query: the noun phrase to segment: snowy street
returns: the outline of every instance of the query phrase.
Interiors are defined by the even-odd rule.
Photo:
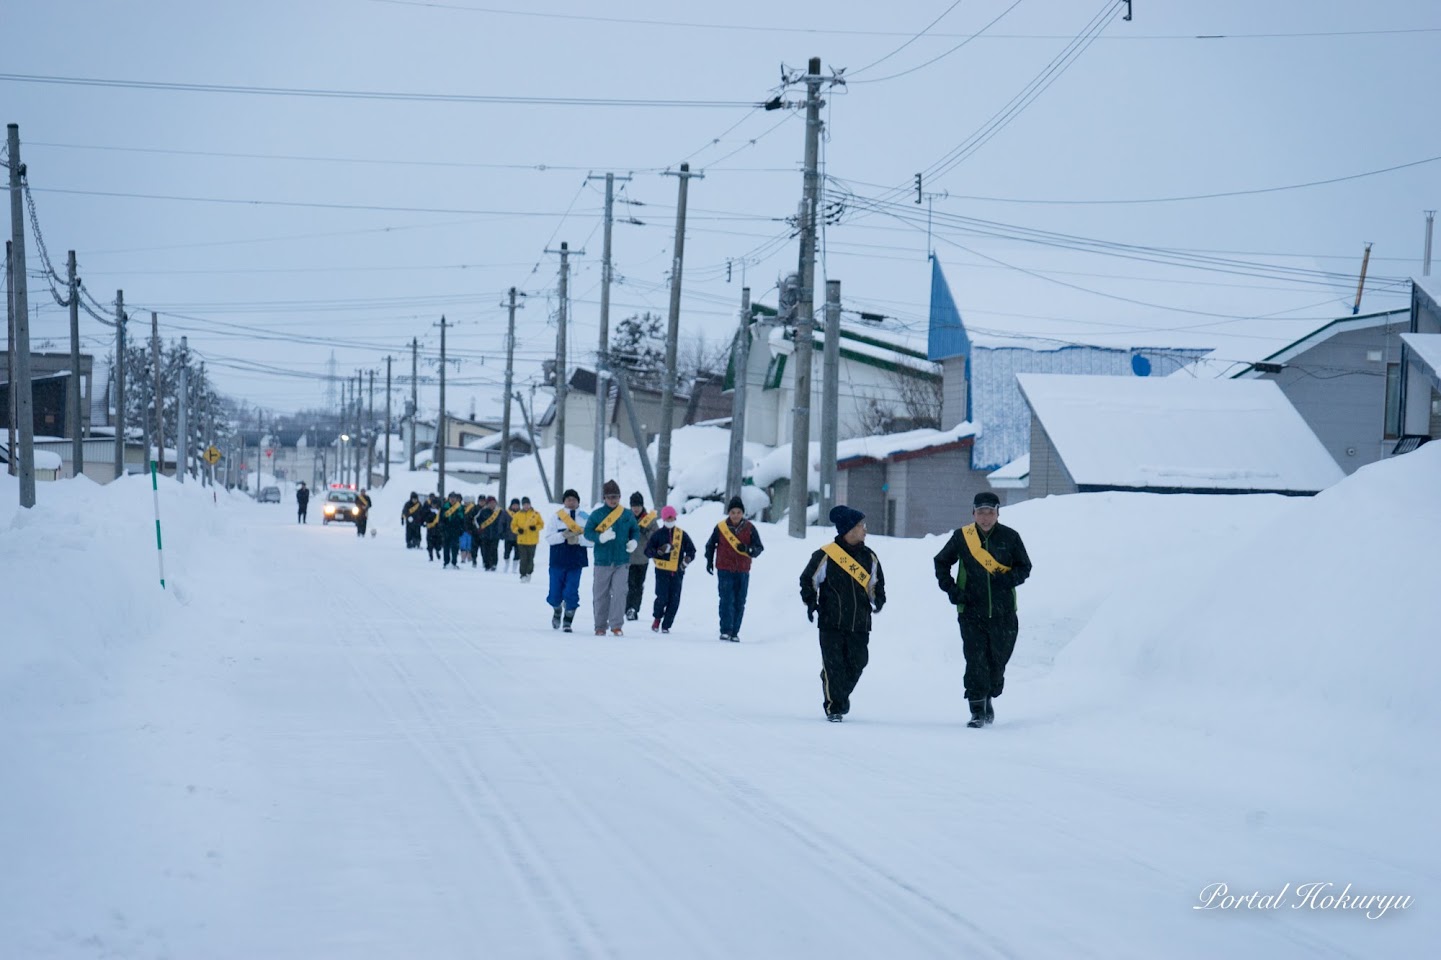
[[[1,954],[20,957],[486,957],[1409,956],[1435,936],[1436,842],[1425,761],[1390,731],[1390,749],[1343,758],[1338,748],[1373,735],[1372,716],[1348,736],[1299,713],[1232,723],[1152,662],[1158,696],[1117,697],[1053,662],[1081,621],[1106,614],[1073,580],[1094,556],[1069,537],[1081,498],[1053,499],[1007,511],[1051,575],[1022,590],[1022,637],[994,728],[966,730],[957,629],[928,569],[938,541],[871,540],[886,565],[891,602],[877,619],[869,666],[844,725],[823,722],[815,636],[796,597],[795,577],[823,530],[806,546],[769,527],[739,645],[716,640],[714,580],[692,569],[675,632],[665,638],[634,622],[622,638],[591,635],[588,573],[574,635],[550,630],[542,564],[529,585],[501,572],[445,571],[404,547],[387,498],[377,505],[377,536],[359,542],[349,526],[295,526],[292,508],[210,500],[209,492],[169,485],[169,592],[154,591],[153,543],[131,542],[134,517],[75,504],[75,518],[101,516],[92,554],[65,515],[46,532],[20,518],[2,543],[8,572],[42,585],[57,560],[127,559],[124,596],[97,589],[103,607],[20,606],[71,635],[55,652],[33,637],[4,661],[5,791],[0,836],[8,868],[0,881]],[[1151,498],[1191,554],[1232,537],[1218,516],[1287,516],[1314,506],[1276,498]],[[1296,885],[1323,880],[1367,894],[1410,894],[1417,903],[1379,918],[1297,906]],[[1221,881],[1236,894],[1292,888],[1285,909],[1194,911],[1204,887]],[[82,490],[93,501],[147,507],[148,489],[132,483]],[[1139,515],[1140,499],[1093,499],[1084,516]],[[119,629],[99,644],[75,630],[117,612]],[[22,570],[14,550],[48,542],[51,555]],[[1107,671],[1125,689],[1119,654]],[[704,510],[682,524],[704,531]]]

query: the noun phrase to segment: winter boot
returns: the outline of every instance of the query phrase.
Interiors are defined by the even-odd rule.
[[[971,716],[967,724],[967,728],[980,728],[984,726],[985,722],[985,709],[986,701],[983,699],[968,700]]]
[[[988,725],[993,723],[995,716],[993,706],[992,697],[988,696],[985,700],[984,715],[984,722]]]
[[[638,610],[632,609],[627,609],[625,613],[625,619],[629,621],[638,621]]]
[[[653,632],[659,632],[661,625],[661,621],[659,618],[655,618],[651,628]]]
[[[563,610],[562,606],[557,606],[553,608],[552,625],[552,629],[560,629],[562,622]]]
[[[575,609],[565,610],[563,620],[562,631],[568,633],[572,633],[572,625],[575,614]]]

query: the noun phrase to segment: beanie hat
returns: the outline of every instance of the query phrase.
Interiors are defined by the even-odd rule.
[[[735,509],[745,510],[744,504],[742,500],[739,496],[734,496],[727,502],[727,511]]]
[[[663,507],[660,513],[661,519],[664,521],[676,519],[677,513],[674,507],[668,505]]]
[[[621,494],[621,489],[618,483],[612,479],[605,482],[602,488],[602,492],[603,496],[613,495],[618,496]]]
[[[512,498],[509,505],[516,506],[520,504],[519,500],[515,498]]]
[[[999,497],[994,493],[987,491],[983,491],[976,494],[973,501],[973,509],[983,507],[990,507],[999,509],[1000,503]]]
[[[836,525],[838,535],[845,535],[865,518],[861,511],[856,510],[845,505],[837,505],[829,512],[829,520]]]
[[[644,498],[642,493],[638,491],[631,493],[630,500],[630,506],[644,506]]]
[[[520,499],[523,505],[527,505],[531,504],[531,499],[527,496]]]
[[[562,501],[572,498],[576,499],[578,502],[580,499],[579,494],[573,489],[566,489],[562,496]]]

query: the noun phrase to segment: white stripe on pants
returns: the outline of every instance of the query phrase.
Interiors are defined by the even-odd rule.
[[[593,583],[593,610],[596,630],[621,628],[624,622],[625,602],[628,586],[629,562],[616,566],[595,565]]]

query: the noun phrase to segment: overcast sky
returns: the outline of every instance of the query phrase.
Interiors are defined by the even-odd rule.
[[[586,252],[574,260],[571,362],[589,363],[597,344],[603,184],[587,174],[629,175],[616,213],[612,323],[644,309],[666,314],[677,179],[663,174],[687,160],[706,177],[691,181],[684,273],[683,336],[730,337],[744,280],[766,302],[799,253],[788,223],[800,201],[804,124],[798,111],[746,107],[783,93],[781,75],[817,56],[852,82],[827,94],[824,166],[834,223],[826,228],[821,276],[842,280],[846,308],[883,313],[923,334],[928,296],[926,205],[914,204],[913,174],[935,195],[933,245],[973,330],[1126,345],[1203,344],[1240,359],[1263,354],[1350,308],[1364,243],[1375,243],[1363,311],[1406,305],[1404,278],[1420,271],[1425,209],[1441,206],[1440,7],[1432,0],[1369,4],[1338,0],[1136,0],[1130,23],[1120,1],[1036,0],[680,4],[655,2],[328,0],[119,3],[23,0],[7,5],[0,116],[18,125],[45,242],[58,269],[74,247],[87,288],[106,304],[120,287],[136,320],[158,310],[163,337],[189,336],[226,392],[284,411],[320,405],[332,349],[341,375],[397,358],[396,376],[408,375],[411,337],[434,357],[441,313],[454,323],[451,412],[493,414],[503,368],[504,292],[513,285],[528,295],[518,318],[517,382],[533,382],[553,348],[558,244]],[[34,343],[64,350],[69,325],[40,279],[30,280]],[[280,96],[168,85],[456,95],[461,99],[426,102],[365,96]],[[651,105],[478,102],[479,97],[652,101]],[[86,317],[86,348],[103,357],[110,333]],[[107,85],[39,83],[17,77],[96,79]],[[1245,191],[1244,195],[1154,203],[1162,199]],[[424,384],[421,407],[434,409],[435,387]],[[167,84],[138,90],[111,81]]]

